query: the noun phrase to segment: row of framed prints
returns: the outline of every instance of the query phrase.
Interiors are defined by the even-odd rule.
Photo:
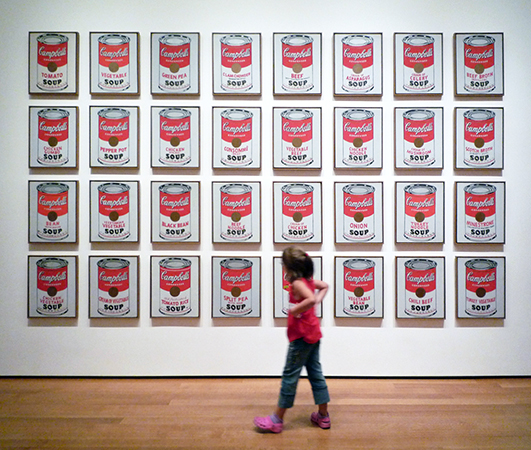
[[[466,96],[500,96],[504,94],[504,56],[503,33],[455,33],[454,38],[454,66],[455,94]],[[90,94],[140,94],[139,54],[139,33],[103,32],[90,32]],[[262,46],[260,33],[212,33],[212,49],[213,95],[261,95]],[[273,33],[273,95],[322,95],[322,33]],[[394,33],[394,91],[396,95],[443,95],[443,33]],[[29,94],[60,93],[78,94],[78,66],[79,32],[29,32]],[[334,95],[382,95],[382,33],[333,33]],[[200,87],[200,33],[172,33],[151,33],[151,94],[180,94],[199,95]]]
[[[505,182],[495,181],[455,181],[455,243],[482,244],[505,244]],[[395,239],[397,243],[445,243],[445,183],[440,181],[430,182],[401,182],[395,182]],[[78,239],[78,181],[34,181],[29,181],[29,226],[28,235],[30,243],[75,243]],[[151,181],[151,241],[173,243],[200,242],[200,213],[201,183],[197,181]],[[322,182],[273,182],[273,231],[275,243],[323,243]],[[139,181],[100,181],[90,180],[90,242],[139,242]],[[261,182],[238,183],[215,181],[212,185],[212,243],[261,243]],[[335,219],[334,230],[336,243],[382,243],[384,231],[383,204],[383,182],[334,182]]]
[[[504,169],[504,107],[476,107],[458,107],[454,109],[455,135],[455,169]],[[442,107],[398,107],[394,109],[395,147],[395,169],[442,169],[444,165],[444,111]],[[261,169],[262,107],[235,108],[212,107],[212,168],[217,169]],[[273,169],[322,169],[322,111],[320,107],[288,108],[273,107]],[[29,106],[29,168],[77,168],[79,115],[78,107],[53,107]],[[137,168],[139,164],[139,107],[112,107],[90,106],[90,166],[96,168]],[[353,108],[335,107],[334,112],[334,169],[368,169],[383,168],[383,108]],[[172,168],[198,168],[200,164],[200,107],[151,107],[151,167]]]
[[[139,256],[89,256],[89,284],[88,306],[90,318],[139,318]],[[78,256],[30,255],[28,259],[28,318],[77,317],[78,303]],[[396,317],[400,319],[444,319],[446,315],[445,294],[446,274],[445,257],[414,257],[396,256]],[[382,318],[384,314],[383,257],[336,256],[334,262],[334,316],[340,318]],[[200,314],[200,256],[151,256],[151,290],[150,317],[178,317],[197,318]],[[261,257],[232,257],[212,256],[212,318],[261,317]],[[455,263],[456,271],[457,304],[456,313],[457,318],[505,318],[505,257],[470,257],[458,256]],[[273,257],[273,312],[275,318],[286,318],[289,307],[288,283],[285,278],[280,257]],[[322,257],[313,257],[316,277],[322,278]],[[322,304],[316,307],[317,316],[322,317]]]

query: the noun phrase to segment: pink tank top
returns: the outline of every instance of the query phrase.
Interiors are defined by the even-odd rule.
[[[288,316],[288,325],[287,330],[288,338],[290,342],[300,338],[303,338],[305,342],[312,344],[317,342],[321,339],[322,335],[320,327],[320,323],[315,313],[315,308],[314,307],[302,313],[300,319],[290,314]],[[303,278],[303,280],[313,293],[315,290],[315,285],[313,279],[309,280]],[[296,300],[291,291],[292,286],[290,283],[290,293],[289,302],[295,304],[303,300]]]

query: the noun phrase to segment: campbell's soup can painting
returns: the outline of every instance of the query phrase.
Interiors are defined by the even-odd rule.
[[[306,92],[310,90],[314,87],[313,72],[313,38],[306,35],[289,35],[282,38],[282,86],[284,90],[292,92]]]
[[[227,166],[247,166],[253,162],[252,152],[253,140],[252,142],[253,128],[253,114],[249,111],[242,109],[229,109],[221,112],[221,130],[222,140],[221,163]]]
[[[282,312],[287,315],[289,314],[289,310],[291,307],[289,300],[291,287],[290,289],[290,282],[287,280],[284,265],[282,265]]]
[[[160,301],[159,310],[162,314],[170,316],[180,316],[188,314],[191,310],[191,261],[185,258],[176,258],[172,257],[163,259],[159,262],[160,274]]]
[[[246,259],[238,258],[231,258],[220,261],[221,271],[221,303],[220,312],[225,315],[234,316],[241,316],[246,315],[252,312],[252,262]]]
[[[247,91],[253,87],[252,72],[252,38],[244,35],[235,34],[222,37],[220,40],[221,44],[221,63],[222,67],[221,86],[224,90],[231,91]]]
[[[191,160],[191,112],[188,110],[174,107],[164,109],[159,112],[160,120],[160,150],[159,161],[165,165],[174,166],[179,166],[188,164]]]
[[[374,195],[375,189],[373,186],[365,184],[350,184],[343,187],[343,237],[348,240],[355,241],[369,241],[375,237],[374,202]]]
[[[130,39],[128,36],[116,34],[109,34],[98,37],[99,73],[98,79],[99,81],[98,86],[102,89],[109,91],[121,91],[130,87]]]
[[[181,241],[190,238],[191,234],[191,186],[180,183],[168,183],[159,186],[159,234],[161,238],[172,241]]]
[[[362,109],[351,109],[346,111],[342,114],[343,120],[343,163],[349,166],[363,167],[374,163],[374,112]]]
[[[408,240],[421,242],[434,239],[436,235],[436,187],[428,184],[414,184],[404,187],[405,199],[405,214],[404,235]]]
[[[420,317],[426,317],[431,316],[437,313],[437,262],[430,260],[421,258],[405,261],[405,313],[411,316]]]
[[[68,261],[60,258],[51,257],[41,259],[36,262],[37,270],[37,313],[48,316],[56,316],[64,314],[68,311]]]
[[[488,167],[495,163],[495,114],[493,111],[481,109],[475,109],[464,112],[464,163],[473,167]]]
[[[465,76],[464,87],[466,91],[477,93],[484,93],[489,92],[495,89],[495,39],[490,36],[482,35],[474,35],[464,38],[464,64]]]
[[[250,239],[253,235],[252,228],[252,187],[245,184],[230,184],[220,187],[221,209],[221,238],[230,241],[242,241]]]
[[[374,86],[374,67],[373,63],[374,55],[374,38],[364,35],[350,35],[342,39],[343,64],[342,73],[342,87],[344,91],[355,93],[365,93],[371,91]]]
[[[69,186],[63,183],[57,183],[53,182],[40,184],[36,187],[37,193],[37,236],[44,240],[63,240],[69,236],[69,211],[68,207],[69,199]]]
[[[435,87],[434,70],[434,37],[419,34],[406,36],[403,40],[404,82],[404,89],[408,91],[417,92],[426,92],[431,90]]]
[[[488,241],[493,239],[497,236],[496,227],[496,187],[492,185],[483,183],[478,183],[469,185],[464,188],[465,196],[465,237],[470,240],[475,241]]]
[[[313,195],[314,189],[311,185],[300,183],[295,183],[282,186],[282,237],[287,240],[292,241],[306,241],[310,239],[314,236],[314,222],[313,207],[314,199]]]
[[[489,316],[497,313],[496,298],[497,268],[497,263],[492,260],[479,258],[466,261],[465,266],[466,289],[465,312],[472,316]]]
[[[121,316],[127,314],[130,310],[130,298],[129,294],[130,282],[130,261],[119,258],[107,258],[97,261],[98,271],[98,313],[105,316]]]
[[[417,109],[403,112],[404,139],[403,143],[404,149],[404,164],[411,166],[429,166],[435,162],[435,112],[423,109]]]
[[[130,236],[130,186],[123,183],[116,183],[110,182],[98,186],[99,200],[99,227],[98,234],[100,238],[107,240],[123,240]]]
[[[130,112],[124,109],[118,108],[106,108],[98,111],[99,133],[98,131],[99,142],[98,161],[103,164],[108,165],[121,165],[127,163],[130,159],[129,139],[130,127]]]
[[[61,34],[53,33],[48,33],[37,36],[37,87],[44,91],[59,91],[65,89],[68,85],[68,37]]]
[[[190,88],[190,47],[191,39],[187,36],[176,34],[170,34],[159,37],[159,88],[165,91],[178,92],[184,92]]]
[[[348,259],[343,264],[343,286],[344,290],[343,301],[343,311],[347,314],[353,316],[369,316],[375,312],[375,262],[367,259]]]
[[[70,113],[62,109],[44,109],[37,112],[38,120],[38,132],[37,161],[44,166],[57,166],[66,164],[69,160],[69,119]]]
[[[281,113],[282,125],[282,147],[281,162],[286,165],[293,166],[304,166],[313,163],[313,112],[302,109],[289,109]]]

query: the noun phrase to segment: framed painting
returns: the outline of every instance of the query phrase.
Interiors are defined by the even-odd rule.
[[[241,33],[237,34],[223,33],[212,33],[213,65],[213,95],[261,95],[261,33]]]
[[[335,192],[335,242],[352,244],[361,243],[383,243],[383,182],[372,182],[368,183],[360,182],[353,183],[343,182],[334,182]]]
[[[29,207],[28,228],[28,243],[77,243],[78,239],[78,181],[57,180],[49,181],[35,181],[29,181],[28,188]]]
[[[51,168],[56,169],[71,168],[78,169],[79,122],[79,111],[78,107],[61,106],[57,107],[41,107],[29,106],[29,167],[33,169],[42,168]]]
[[[396,279],[397,287],[396,318],[419,319],[425,318],[434,319],[445,319],[445,257],[396,257]]]
[[[200,91],[200,33],[171,33],[151,33],[151,95],[199,95]]]
[[[175,317],[196,318],[200,316],[200,256],[151,256],[151,318],[167,317]]]
[[[79,32],[68,32],[58,31],[56,32],[29,32],[28,85],[29,94],[78,94]]]
[[[395,95],[434,95],[441,96],[443,92],[443,33],[394,33],[395,63]]]
[[[183,181],[177,182],[165,181],[151,181],[151,206],[151,242],[179,243],[194,242],[200,242],[200,181]]]
[[[89,256],[89,318],[137,318],[139,314],[139,256]]]
[[[251,318],[257,318],[261,316],[260,306],[261,288],[261,257],[244,257],[240,258],[216,256],[212,258],[212,318],[236,318],[240,317]]]
[[[334,33],[334,96],[382,96],[382,86],[382,33]]]
[[[340,257],[336,256],[334,260],[335,272],[335,317],[362,318],[383,318],[383,304],[384,300],[383,289],[384,272],[383,261],[383,257]]]
[[[273,95],[322,95],[322,72],[321,68],[322,62],[322,33],[302,33],[298,34],[286,33],[273,33]]]
[[[78,307],[78,256],[50,255],[30,255],[28,259],[28,318],[48,318],[61,317],[76,318]]]
[[[97,32],[90,32],[90,95],[139,95],[140,91],[139,74],[139,33]]]

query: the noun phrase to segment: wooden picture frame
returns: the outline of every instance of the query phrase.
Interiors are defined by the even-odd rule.
[[[139,318],[139,256],[124,256],[120,255],[104,256],[97,256],[89,256],[89,319],[112,319]]]
[[[28,182],[28,243],[78,243],[78,200],[79,192],[78,188],[79,182],[67,180],[32,180]]]
[[[78,318],[78,255],[57,255],[28,255],[28,318]]]
[[[234,257],[212,256],[212,318],[261,318],[261,257]]]
[[[70,106],[51,106],[47,107],[29,106],[29,168],[34,169],[44,169],[48,168],[59,169],[77,169],[79,156],[79,108]]]
[[[165,32],[151,32],[151,94],[159,96],[199,96],[200,92],[200,32]]]
[[[200,275],[201,269],[200,256],[159,256],[151,255],[151,291],[150,318],[200,318]]]
[[[382,84],[382,61],[383,57],[382,46],[382,33],[334,33],[333,37],[334,55],[334,96],[379,96],[383,95]]]
[[[139,46],[139,32],[89,32],[90,44],[90,95],[109,95],[140,95]]]
[[[54,31],[44,32],[29,31],[28,36],[28,91],[30,95],[49,94],[54,95],[78,95],[79,66],[79,32]]]
[[[120,106],[114,107],[90,106],[90,167],[119,169],[139,167],[139,107]]]

